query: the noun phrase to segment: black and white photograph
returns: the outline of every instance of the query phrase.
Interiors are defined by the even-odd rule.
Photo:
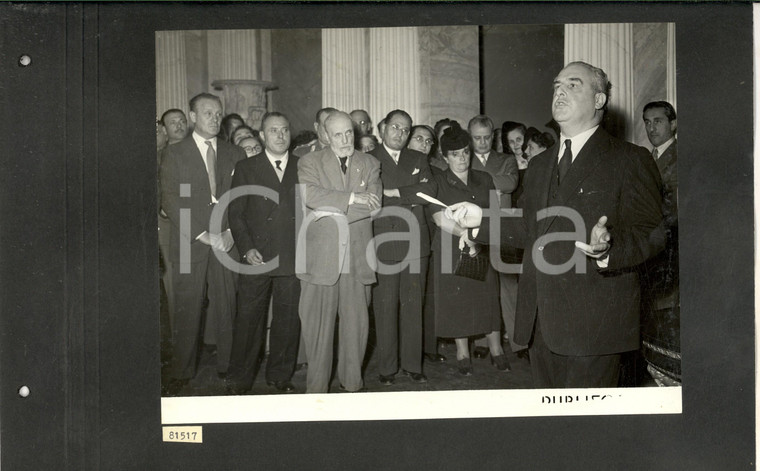
[[[448,469],[456,467],[542,469],[752,469],[755,465],[755,363],[753,163],[753,7],[747,4],[418,2],[54,3],[10,3],[0,8],[0,107],[5,115],[0,146],[4,151],[0,267],[4,267],[0,323],[0,465],[41,469]],[[155,124],[155,156],[148,133]]]
[[[305,420],[318,400],[342,408],[342,397],[287,399],[297,394],[376,393],[353,399],[371,404],[370,418],[441,416],[541,414],[508,390],[540,390],[541,405],[563,403],[573,412],[616,401],[618,409],[601,406],[598,411],[679,413],[681,377],[678,235],[676,25],[672,23],[449,26],[333,29],[159,31],[156,35],[156,116],[160,195],[159,240],[161,255],[162,380],[164,397],[237,396],[232,417],[221,414],[218,421],[247,420],[239,411],[240,395],[266,420]],[[221,400],[167,401],[161,403],[167,422],[177,421],[177,407],[192,413],[219,411]],[[500,238],[486,233],[456,214],[483,208],[503,227]],[[625,396],[625,388],[665,387],[665,393]],[[492,400],[442,391],[491,391]],[[569,213],[539,216],[550,207]],[[216,211],[221,225],[209,230]],[[360,420],[363,414],[335,418]],[[341,219],[349,234],[340,235]]]

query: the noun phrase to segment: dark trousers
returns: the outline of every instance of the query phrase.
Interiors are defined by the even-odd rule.
[[[529,350],[534,387],[538,389],[549,388],[602,388],[617,387],[619,375],[621,354],[614,354],[595,356],[572,356],[560,355],[552,352],[544,342],[539,323],[537,317],[534,329],[533,340]]]
[[[426,271],[426,276],[425,293],[423,311],[423,353],[434,354],[438,353],[438,339],[435,330],[434,277],[434,263],[427,263],[428,267]]]
[[[291,379],[295,367],[300,335],[300,320],[298,314],[298,308],[300,293],[300,281],[294,276],[241,275],[238,284],[238,304],[234,330],[233,343],[228,379],[229,383],[241,388],[250,389],[254,381],[265,342],[269,303],[272,299],[272,320],[269,332],[269,355],[266,365],[266,380],[270,382],[287,381]]]
[[[215,325],[217,344],[217,372],[227,372],[232,343],[236,285],[235,274],[223,266],[210,250],[207,259],[190,265],[190,273],[179,273],[180,263],[171,263],[172,281],[173,313],[171,322],[172,330],[172,359],[169,372],[170,377],[176,379],[192,379],[196,374],[198,347],[200,336],[203,306],[206,296],[209,301],[208,312],[218,312],[218,321]]]
[[[420,270],[413,274],[408,266],[399,273],[390,275],[377,274],[377,284],[373,289],[372,299],[377,341],[377,349],[380,375],[393,375],[398,371],[399,362],[402,369],[415,373],[422,373],[422,305],[425,289],[425,278],[429,257],[424,257],[420,262]]]

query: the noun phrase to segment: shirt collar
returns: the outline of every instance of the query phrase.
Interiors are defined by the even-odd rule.
[[[284,169],[288,161],[288,155],[287,151],[284,155],[280,156],[275,156],[268,151],[270,150],[265,149],[265,152],[268,159],[272,165],[272,166],[276,168],[275,160],[280,160],[281,162],[281,168]]]
[[[402,151],[397,150],[393,150],[387,147],[385,143],[383,143],[383,146],[388,154],[392,157],[393,157],[394,153],[399,155],[400,157],[400,152]]]
[[[657,147],[658,155],[658,160],[660,156],[661,157],[668,148],[675,140],[675,136],[673,136],[667,141],[661,145]]]
[[[205,143],[206,141],[210,141],[212,143],[212,147],[216,150],[217,144],[217,137],[215,136],[211,138],[205,138],[201,136],[195,131],[193,131],[192,136],[198,147],[201,148],[206,149],[207,147]]]
[[[565,147],[565,141],[570,138],[571,142],[571,149],[573,162],[583,147],[598,128],[599,124],[587,130],[582,132],[571,138],[568,137],[561,133],[560,134],[560,145],[558,159],[563,155]]]

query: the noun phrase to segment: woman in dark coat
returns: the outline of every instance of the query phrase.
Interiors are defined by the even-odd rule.
[[[486,334],[493,363],[499,370],[507,370],[509,365],[501,345],[501,324],[498,277],[489,262],[485,280],[481,281],[454,274],[463,244],[465,250],[472,255],[488,248],[468,241],[461,242],[460,238],[466,231],[437,212],[433,217],[438,228],[433,244],[435,269],[434,288],[436,322],[435,326],[436,336],[455,338],[459,372],[464,375],[472,375],[472,364],[470,358],[469,337]],[[470,169],[470,135],[455,124],[445,131],[440,142],[442,154],[449,167],[445,172],[435,172],[434,177],[438,186],[437,198],[445,204],[452,204],[463,201],[469,201],[482,207],[487,207],[489,203],[489,193],[495,190],[492,178],[488,173]]]

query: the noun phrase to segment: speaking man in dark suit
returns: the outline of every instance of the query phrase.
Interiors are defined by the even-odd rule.
[[[382,189],[380,178],[380,165],[374,157],[354,150],[354,137],[353,124],[348,114],[341,112],[332,112],[326,120],[325,126],[329,147],[305,155],[298,162],[298,174],[305,212],[297,243],[296,274],[301,281],[301,294],[299,310],[308,363],[307,378],[307,393],[328,393],[332,366],[336,315],[340,316],[339,329],[337,375],[342,389],[351,392],[359,391],[363,386],[361,372],[369,331],[368,309],[372,285],[376,279],[373,269],[375,249],[372,238],[371,212],[379,208]]]
[[[380,162],[383,191],[382,208],[374,218],[373,226],[377,247],[377,258],[384,266],[378,267],[377,284],[373,289],[373,309],[376,329],[380,384],[391,385],[400,365],[402,372],[415,382],[422,383],[428,380],[422,372],[422,313],[425,282],[430,251],[429,233],[423,207],[427,202],[416,195],[419,191],[434,197],[436,189],[426,155],[406,147],[412,124],[410,115],[402,110],[394,110],[387,115],[382,144],[370,153]],[[406,217],[395,214],[400,209]]]
[[[209,301],[207,315],[217,315],[217,371],[222,376],[226,375],[231,350],[236,288],[234,273],[224,267],[215,256],[214,251],[230,252],[235,242],[224,218],[221,229],[210,227],[211,214],[219,198],[230,188],[232,175],[236,162],[246,158],[243,149],[217,139],[222,115],[222,107],[219,97],[204,92],[191,99],[189,116],[195,127],[193,133],[181,141],[166,148],[161,167],[161,186],[162,206],[171,223],[170,257],[173,274],[172,278],[173,290],[172,342],[173,354],[169,374],[174,380],[169,392],[176,394],[186,382],[194,377],[203,305],[207,295]]]
[[[552,113],[561,130],[559,143],[533,159],[525,175],[525,190],[518,203],[523,213],[502,216],[499,224],[488,224],[501,216],[493,207],[484,220],[481,208],[468,203],[453,204],[447,212],[460,226],[473,228],[468,235],[478,241],[497,240],[499,228],[501,242],[525,248],[522,273],[519,280],[515,335],[515,342],[529,345],[534,384],[536,388],[616,387],[618,382],[621,353],[637,349],[639,345],[639,280],[636,267],[659,252],[663,246],[660,176],[654,161],[646,150],[613,137],[600,127],[610,88],[608,78],[602,70],[582,62],[572,62],[555,77]]]
[[[646,104],[643,110],[643,117],[648,138],[652,146],[652,156],[655,161],[663,182],[663,207],[664,223],[667,239],[665,250],[642,266],[642,347],[644,355],[649,365],[648,370],[659,385],[681,385],[680,310],[679,285],[678,219],[677,141],[676,137],[677,125],[676,112],[672,105],[665,101],[656,101]]]
[[[287,117],[277,112],[269,112],[263,116],[260,137],[264,144],[264,151],[250,158],[238,162],[232,181],[232,189],[254,185],[260,188],[247,190],[245,194],[232,200],[229,209],[229,224],[243,263],[264,269],[258,274],[240,274],[238,285],[237,310],[230,367],[227,382],[232,392],[243,392],[251,388],[256,374],[266,335],[267,318],[270,298],[272,302],[272,321],[269,333],[269,354],[266,366],[266,382],[281,392],[293,392],[294,388],[291,379],[295,367],[300,331],[298,312],[300,284],[295,275],[295,254],[296,238],[295,225],[297,170],[298,157],[288,154],[290,142],[290,126]],[[262,194],[261,188],[271,189],[271,194]]]

